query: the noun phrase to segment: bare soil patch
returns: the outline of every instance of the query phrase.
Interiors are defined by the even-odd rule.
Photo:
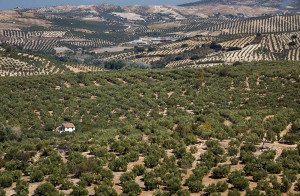
[[[273,115],[268,115],[263,119],[263,123],[264,122],[270,118],[273,118],[275,116]]]
[[[224,125],[231,127],[233,126],[233,123],[229,120],[225,120],[224,123]]]

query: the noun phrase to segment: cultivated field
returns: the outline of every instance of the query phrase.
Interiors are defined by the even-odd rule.
[[[270,61],[277,60],[300,61],[300,46],[300,34],[298,30],[294,32],[278,33],[266,34],[262,34],[226,35],[216,37],[210,36],[203,36],[186,39],[172,43],[167,43],[155,46],[156,45],[149,46],[139,50],[132,50],[109,55],[107,54],[98,56],[103,60],[108,61],[113,59],[132,60],[130,61],[141,62],[162,67],[196,67],[211,66],[224,63],[229,64],[239,61],[241,62],[246,61],[250,62],[263,60]],[[217,49],[214,47],[220,47]]]
[[[226,22],[221,23],[216,25],[211,26],[206,30],[213,31],[221,31],[223,35],[230,34],[242,34],[247,33],[245,34],[258,33],[270,33],[277,32],[296,31],[300,30],[300,15],[294,15],[290,16],[277,16],[264,18],[244,19],[238,19],[234,21]]]
[[[39,55],[35,55],[30,53],[26,53],[18,51],[13,51],[7,52],[6,49],[0,48],[0,76],[17,76],[40,75],[45,75],[58,73],[62,73],[69,70],[59,62],[55,61],[51,59],[48,59]]]
[[[1,129],[0,142],[0,191],[2,195],[11,195],[23,193],[27,195],[57,195],[61,194],[72,195],[216,195],[260,195],[292,195],[297,193],[300,187],[299,134],[300,129],[299,108],[299,62],[285,62],[274,62],[243,63],[232,66],[217,66],[210,68],[190,69],[130,70],[100,72],[59,74],[47,76],[5,77],[0,80],[1,99],[0,116]],[[62,123],[67,121],[76,124],[76,133],[60,133],[51,131]]]

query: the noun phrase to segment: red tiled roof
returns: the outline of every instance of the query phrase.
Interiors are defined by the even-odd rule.
[[[71,123],[65,123],[61,125],[65,126],[63,127],[70,128],[75,128],[75,125]]]

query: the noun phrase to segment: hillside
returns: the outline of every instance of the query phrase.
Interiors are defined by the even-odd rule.
[[[0,64],[1,68],[0,72],[0,76],[17,76],[40,75],[44,75],[60,73],[67,72],[70,70],[60,62],[56,61],[52,58],[32,53],[28,53],[5,46],[4,48],[0,46]]]
[[[167,43],[156,46],[146,46],[137,50],[132,50],[115,54],[100,55],[99,58],[105,60],[120,59],[146,63],[154,66],[155,67],[199,67],[212,66],[218,64],[231,64],[240,61],[249,61],[247,62],[264,60],[268,61],[279,60],[300,61],[300,37],[299,30],[291,33],[251,34],[230,35],[230,31],[228,31],[221,36],[199,36],[182,40],[172,43]],[[250,32],[252,28],[244,28]],[[252,32],[255,32],[259,28],[255,28]],[[265,29],[272,30],[269,27]],[[208,28],[214,28],[213,26]],[[260,29],[261,32],[264,29]]]
[[[145,6],[135,5],[123,7],[109,4],[74,6],[64,5],[60,6],[39,8],[6,10],[0,11],[0,43],[6,43],[13,46],[17,46],[28,52],[36,52],[49,54],[57,56],[72,54],[82,51],[88,53],[95,50],[108,49],[112,47],[127,46],[131,41],[146,37],[152,37],[158,39],[166,37],[180,39],[199,34],[204,34],[212,36],[246,33],[250,34],[259,32],[263,33],[286,32],[295,31],[299,30],[299,17],[293,12],[285,11],[281,13],[284,16],[274,16],[279,13],[279,9],[273,6],[263,5],[251,5],[240,3],[230,4],[208,4],[210,3],[199,6],[193,6],[149,5]]]
[[[299,60],[300,15],[296,14],[273,15],[279,12],[276,7],[265,7],[256,5],[242,5],[241,1],[237,2],[227,1],[217,5],[207,4],[196,7],[187,6],[153,5],[143,6],[135,5],[123,7],[107,4],[83,6],[62,6],[28,9],[20,9],[1,11],[0,30],[0,42],[16,47],[27,53],[32,52],[50,55],[61,62],[60,64],[67,64],[72,71],[101,70],[105,61],[118,60],[131,61],[126,63],[146,67],[160,68],[165,67],[195,67],[212,66],[220,64],[231,64],[237,61],[286,60],[295,61]],[[54,66],[41,71],[34,71],[45,74],[53,72]],[[2,59],[4,63],[13,64],[14,59]],[[144,47],[137,44],[140,40],[147,40]],[[87,64],[93,66],[84,70],[83,66]],[[20,63],[16,59],[16,66],[21,68]],[[163,41],[165,40],[172,40],[170,44]],[[151,40],[156,40],[156,44],[152,44]],[[81,68],[76,68],[73,64],[77,64]],[[61,72],[55,69],[54,73]],[[43,66],[48,67],[47,62]],[[16,75],[13,71],[10,75]],[[235,5],[229,5],[230,2]],[[221,9],[222,13],[217,10]]]
[[[162,5],[142,5],[120,6],[108,4],[74,6],[66,5],[27,9],[0,10],[0,196],[151,196],[299,196],[300,188],[300,9],[299,0],[202,0],[180,6]]]
[[[254,7],[260,6],[265,7],[272,7],[277,8],[281,10],[290,10],[299,11],[299,1],[295,0],[237,0],[239,1],[233,0],[199,0],[201,1],[197,1],[190,3],[179,5],[184,7],[187,6],[197,6],[211,4],[216,5],[220,4],[225,5],[240,5]]]
[[[117,71],[73,74],[58,74],[47,76],[6,77],[0,80],[0,98],[2,105],[0,109],[0,156],[0,193],[6,195],[13,195],[22,191],[28,195],[39,194],[58,195],[58,193],[86,195],[142,195],[177,194],[190,195],[213,194],[257,194],[266,192],[267,195],[279,195],[297,193],[299,185],[299,146],[295,145],[299,140],[299,85],[300,81],[299,62],[263,62],[245,63],[233,66],[221,66],[199,69],[174,69]],[[59,134],[51,131],[64,122],[73,122],[76,126],[76,132]],[[61,83],[64,83],[62,95]]]

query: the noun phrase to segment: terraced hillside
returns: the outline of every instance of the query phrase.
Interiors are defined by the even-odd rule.
[[[68,6],[62,6],[26,9],[17,9],[0,11],[0,42],[8,43],[12,45],[20,46],[27,50],[32,51],[54,52],[54,47],[68,47],[71,51],[79,48],[87,50],[112,46],[128,42],[143,36],[152,36],[157,37],[162,36],[181,37],[187,37],[193,31],[208,32],[211,36],[216,33],[227,34],[266,32],[290,31],[299,30],[299,19],[298,15],[293,15],[270,17],[278,13],[278,9],[271,6],[261,6],[239,5],[236,8],[235,5],[222,7],[212,6],[208,3],[207,7],[202,5],[198,7],[161,5],[162,6],[131,6],[123,7],[107,4],[96,5]],[[254,17],[261,17],[265,15],[269,16],[264,18],[251,18]],[[287,9],[285,14],[291,14]]]
[[[0,41],[8,44],[21,47],[27,51],[49,52],[54,53],[55,47],[62,47],[66,46],[70,49],[83,48],[100,48],[105,47],[112,46],[116,45],[116,43],[95,37],[88,38],[87,39],[83,33],[77,33],[73,31],[51,31],[47,30],[41,31],[33,31],[11,30],[2,30],[0,33]]]
[[[247,35],[249,34],[216,36],[200,36],[182,40],[172,43],[168,43],[156,46],[143,47],[145,49],[138,49],[107,55],[109,54],[99,56],[102,60],[120,59],[151,64],[155,67],[195,67],[210,66],[218,64],[231,64],[238,61],[249,61],[247,62],[265,60],[270,61],[277,60],[300,61],[300,35],[299,30],[291,33],[257,34]]]
[[[238,1],[232,0],[201,0],[199,1],[192,2],[190,3],[183,4],[180,6],[198,6],[210,4],[213,5],[229,5],[233,6],[234,5],[238,5],[254,7],[262,6],[265,7],[272,7],[277,8],[282,11],[284,11],[288,10],[297,12],[299,9],[299,1],[295,0],[242,0]]]
[[[0,64],[1,68],[0,71],[0,76],[17,76],[40,75],[46,75],[58,73],[68,72],[70,70],[60,62],[56,61],[51,58],[31,53],[22,52],[18,50],[13,50],[9,48],[3,49],[5,48],[0,47]]]
[[[243,20],[239,19],[235,21],[226,22],[221,24],[213,25],[206,29],[209,31],[220,31],[222,35],[223,34],[244,34],[263,33],[286,32],[292,31],[296,31],[300,30],[300,15],[294,15],[290,16],[278,16],[263,18],[258,18],[250,19]]]
[[[2,105],[0,109],[0,169],[0,192],[4,195],[13,195],[22,192],[28,195],[39,194],[57,195],[61,193],[68,195],[162,195],[200,195],[205,194],[232,195],[245,194],[258,195],[262,193],[269,195],[292,195],[297,193],[300,187],[299,174],[300,163],[299,158],[299,103],[300,81],[299,62],[285,62],[274,62],[245,63],[233,66],[221,66],[199,69],[175,69],[112,71],[106,72],[58,74],[47,76],[7,77],[0,79],[0,98]],[[62,133],[52,132],[57,126],[66,121],[76,124],[76,133]]]
[[[237,61],[248,61],[271,60],[269,61],[276,60],[284,60],[299,61],[300,59],[299,37],[300,35],[298,31],[293,33],[269,34],[264,35],[261,37],[261,41],[257,43],[253,42],[258,37],[252,36],[227,42],[221,43],[222,46],[228,48],[237,47],[241,47],[241,50],[235,51],[225,52],[221,54],[212,55],[203,59],[202,58],[202,62],[209,61],[222,61],[228,63],[233,63]]]
[[[245,18],[213,18],[191,19],[180,21],[176,27],[168,28],[167,27],[168,23],[164,23],[159,23],[160,27],[160,32],[173,33],[185,32],[186,34],[190,34],[194,31],[196,33],[205,35],[214,35],[212,36],[221,35],[229,35],[244,34],[265,33],[288,32],[300,30],[300,15],[280,15],[276,16],[261,17]],[[163,24],[165,24],[166,28],[162,30]]]

